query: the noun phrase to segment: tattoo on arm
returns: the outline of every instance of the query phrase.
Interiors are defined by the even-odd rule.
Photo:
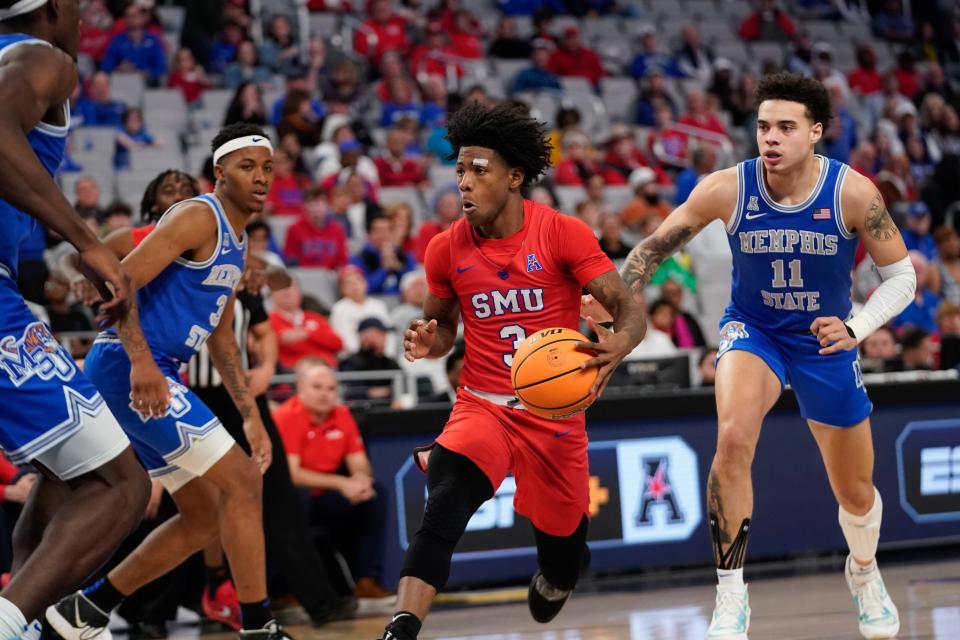
[[[645,317],[638,305],[634,302],[633,298],[619,274],[615,271],[610,271],[595,278],[587,284],[586,290],[610,312],[614,319],[614,330],[618,332],[626,332],[639,342],[645,330]]]
[[[234,402],[242,418],[246,420],[252,415],[253,403],[250,395],[238,345],[234,340],[232,334],[226,334],[222,340],[215,340],[213,335],[208,342],[208,347],[211,358],[222,379],[224,385]]]
[[[139,319],[139,314],[135,296],[131,296],[128,303],[127,314],[117,324],[117,334],[128,356],[132,359],[136,356],[145,352],[149,354],[150,350],[142,330]]]
[[[631,250],[621,270],[622,277],[627,286],[631,291],[640,292],[647,286],[662,262],[703,228],[704,225],[678,227],[668,232],[662,238],[655,234],[646,239]]]
[[[866,215],[865,224],[865,228],[868,234],[874,239],[880,241],[886,241],[891,239],[898,234],[898,230],[883,202],[879,194],[875,194]]]

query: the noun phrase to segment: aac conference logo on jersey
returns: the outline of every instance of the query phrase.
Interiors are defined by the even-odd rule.
[[[931,523],[960,520],[960,420],[919,421],[908,423],[896,441],[901,508],[917,523]]]
[[[587,540],[596,548],[616,548],[631,545],[688,540],[702,521],[701,489],[696,454],[679,436],[591,442],[589,448],[591,521]],[[493,497],[482,505],[470,520],[454,556],[454,561],[501,557],[508,555],[534,554],[530,524],[514,511],[513,503],[516,491],[516,479],[508,475]],[[420,523],[426,500],[423,474],[409,461],[398,471],[395,482],[401,547],[406,549]]]

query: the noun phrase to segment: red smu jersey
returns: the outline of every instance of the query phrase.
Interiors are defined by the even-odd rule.
[[[581,288],[593,279],[616,268],[601,250],[593,233],[582,221],[524,199],[524,223],[521,230],[504,239],[482,239],[463,217],[432,239],[426,250],[425,262],[429,291],[438,297],[459,299],[465,332],[466,352],[460,383],[476,390],[511,395],[510,372],[514,350],[533,332],[548,327],[578,329]]]

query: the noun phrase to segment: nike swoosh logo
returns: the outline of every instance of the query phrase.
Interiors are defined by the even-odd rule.
[[[573,432],[571,431],[573,430],[566,430],[568,431],[560,432],[554,432],[553,436],[558,439],[566,436]]]
[[[765,216],[770,212],[764,212],[752,214],[751,212],[748,212],[745,217],[747,220],[751,220]]]
[[[226,254],[232,251],[232,247],[229,245],[224,245],[224,246],[222,250],[222,254]]]
[[[456,270],[458,274],[461,274],[473,268],[476,265],[468,265],[470,266],[462,267],[457,267]]]
[[[251,137],[251,142],[256,143],[262,140],[262,138],[254,137],[252,139]]]

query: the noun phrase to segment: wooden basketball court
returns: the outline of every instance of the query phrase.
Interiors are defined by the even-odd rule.
[[[442,607],[430,616],[420,639],[442,640],[702,640],[712,611],[714,587],[706,586],[576,594],[556,620],[548,625],[539,625],[531,620],[524,600],[509,604]],[[796,577],[751,580],[750,595],[753,612],[750,638],[756,640],[858,640],[855,612],[841,571]],[[888,564],[883,570],[886,585],[899,608],[902,622],[900,639],[960,640],[960,559],[950,561]],[[289,630],[299,640],[374,640],[381,633],[387,616],[377,616],[329,625],[319,629],[295,626]],[[181,627],[171,633],[172,637],[185,638],[200,635],[196,627]],[[236,638],[231,634],[206,635],[209,640]],[[524,589],[507,591],[505,596],[522,596]]]

